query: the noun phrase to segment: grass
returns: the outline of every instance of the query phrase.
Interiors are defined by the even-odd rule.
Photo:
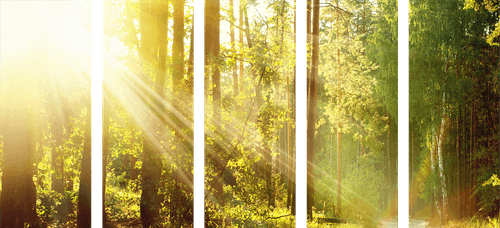
[[[472,228],[480,228],[478,227],[484,228],[482,227],[498,228],[500,227],[498,218],[491,218],[487,217],[482,219],[478,218],[459,220],[453,220],[448,222],[444,227],[447,228],[461,227]]]

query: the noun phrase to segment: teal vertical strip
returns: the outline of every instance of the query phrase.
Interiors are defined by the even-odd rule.
[[[101,59],[102,55],[102,42],[101,38],[102,32],[101,23],[102,19],[101,2],[100,0],[92,0],[92,227],[96,228],[98,227],[102,227],[102,216],[101,205],[102,201],[101,164],[101,155],[102,151],[101,147],[102,125],[102,70],[102,63]]]
[[[296,85],[297,97],[297,119],[295,120],[297,125],[297,136],[296,141],[297,151],[297,190],[296,188],[297,196],[297,227],[306,227],[306,150],[306,104],[305,100],[306,96],[306,20],[306,7],[305,0],[297,0],[296,11],[297,9],[297,44],[297,81]]]
[[[203,96],[204,89],[203,86],[203,36],[203,29],[204,25],[203,18],[203,10],[204,12],[203,0],[195,0],[194,5],[194,42],[194,91],[194,227],[199,228],[203,227],[204,221],[205,199],[203,193],[205,189],[203,185],[204,175],[203,171],[205,166],[204,161],[203,147],[205,143],[203,139],[204,135],[204,127]]]
[[[407,140],[408,132],[408,69],[408,0],[399,0],[399,41],[398,45],[399,67],[398,106],[398,125],[399,141],[398,145],[399,157],[399,222],[399,227],[408,227],[408,164],[406,159],[408,152]]]

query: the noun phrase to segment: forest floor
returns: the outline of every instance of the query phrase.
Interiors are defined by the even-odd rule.
[[[435,215],[435,219],[431,219],[431,211],[430,206],[426,206],[416,212],[416,216],[409,218],[409,227],[414,228],[429,228],[442,227],[439,219],[438,215]],[[398,227],[398,216],[391,216],[386,213],[378,221],[377,227],[387,228]]]
[[[430,218],[419,217],[409,218],[409,227],[414,228],[427,228],[442,227],[435,222],[440,222],[438,221],[433,221],[432,222]],[[378,227],[389,228],[398,227],[398,221],[397,217],[393,217],[395,218],[384,218],[379,220],[379,224]]]
[[[113,221],[113,220],[109,222],[103,227],[108,228],[126,228],[135,227],[142,228],[141,220],[139,219],[129,219],[131,220],[121,221]]]

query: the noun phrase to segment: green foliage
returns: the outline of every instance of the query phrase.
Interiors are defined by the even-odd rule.
[[[465,3],[464,9],[473,9],[476,11],[478,11],[486,9],[489,13],[494,13],[498,10],[499,6],[499,1],[497,0],[466,0]],[[498,37],[500,34],[500,21],[495,24],[495,28],[491,33],[487,35],[487,43],[492,46],[499,46],[499,42],[494,42],[494,39]],[[500,17],[497,18],[500,19]]]
[[[54,136],[51,132],[50,124],[41,125],[39,132],[39,139],[34,156],[35,158],[35,175],[33,179],[35,184],[37,194],[36,207],[37,213],[43,224],[56,224],[59,226],[73,226],[76,222],[79,184],[80,182],[80,168],[84,142],[84,134],[85,118],[89,113],[84,109],[79,109],[76,116],[70,118],[63,133],[63,142],[56,148],[54,148]],[[58,178],[63,178],[65,184],[63,194],[52,189],[52,179],[56,173],[52,164],[52,151],[57,150],[64,159],[64,175],[60,174]]]
[[[326,42],[320,46],[320,62],[319,71],[320,79],[324,78],[324,86],[328,100],[325,112],[331,125],[332,131],[340,131],[343,133],[354,133],[355,139],[360,140],[364,146],[376,151],[381,150],[382,144],[377,138],[385,130],[382,126],[382,121],[387,118],[379,112],[380,104],[372,94],[378,81],[371,75],[372,71],[376,70],[377,66],[373,63],[363,54],[365,50],[361,41],[357,39],[353,40],[347,38],[333,39],[334,31],[324,34],[327,38]],[[336,124],[339,120],[343,128],[337,129]],[[336,64],[340,61],[340,65]]]
[[[484,228],[482,227],[494,228],[498,227],[499,222],[498,218],[493,218],[487,217],[486,219],[482,219],[482,218],[479,219],[475,218],[468,220],[461,220],[457,221],[455,220],[449,221],[446,225],[442,226],[446,228],[451,227],[459,227]]]
[[[367,37],[368,43],[366,49],[367,55],[372,62],[376,62],[378,66],[377,70],[374,73],[374,77],[377,81],[374,90],[375,96],[382,101],[381,102],[394,120],[394,122],[397,122],[398,111],[397,113],[398,102],[397,98],[398,82],[398,58],[395,57],[398,55],[398,15],[397,0],[377,0],[377,16],[371,20],[377,23],[376,29]]]
[[[496,174],[493,174],[490,179],[483,183],[482,185],[483,187],[489,185],[495,186],[500,185],[500,180],[497,176]]]
[[[116,221],[128,220],[132,218],[139,218],[140,216],[139,205],[140,195],[140,179],[133,181],[129,179],[127,181],[125,178],[125,171],[121,176],[116,176],[112,169],[112,171],[107,173],[107,180],[108,178],[106,189],[106,203],[105,201],[106,209],[106,213],[111,220],[118,220]],[[125,182],[125,188],[119,183]]]
[[[347,206],[343,210],[349,220],[358,222],[360,224],[364,224],[365,227],[370,226],[376,226],[377,222],[377,218],[379,215],[379,208],[378,206],[380,198],[380,190],[383,186],[383,173],[375,168],[372,163],[374,159],[367,156],[360,159],[359,164],[353,164],[350,172],[346,175],[345,182],[343,187],[345,190],[342,198],[345,202],[342,204]]]
[[[285,111],[282,107],[276,106],[272,103],[266,102],[266,104],[260,108],[257,114],[258,118],[257,122],[257,126],[266,143],[270,143],[277,140],[277,132],[281,126],[277,122],[282,121],[285,115]]]

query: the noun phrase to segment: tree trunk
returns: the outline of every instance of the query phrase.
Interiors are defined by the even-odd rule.
[[[144,84],[143,92],[147,95],[146,103],[148,108],[145,112],[146,119],[141,120],[143,126],[142,130],[143,146],[142,183],[142,189],[140,207],[141,219],[143,227],[148,227],[155,224],[159,214],[159,199],[158,190],[162,167],[162,160],[158,150],[160,147],[155,139],[158,124],[155,119],[155,114],[153,108],[153,95],[146,88],[150,81],[149,75],[144,70],[140,73]],[[157,38],[158,28],[157,17],[158,5],[155,1],[145,0],[140,0],[140,25],[139,29],[141,33],[141,42],[139,50],[139,55],[141,64],[146,66],[152,64],[157,57],[158,51],[158,36]]]
[[[194,93],[193,91],[194,87],[194,24],[193,22],[191,28],[190,45],[188,61],[188,66],[187,75],[188,79],[186,85],[187,83],[188,88],[187,89],[188,93],[192,98]]]
[[[340,218],[341,214],[341,127],[340,118],[338,118],[337,121],[337,206],[336,213]],[[338,78],[337,88],[339,92],[337,95],[337,102],[340,103],[340,72],[339,74],[340,66],[340,48],[338,45],[337,50],[337,80]],[[339,0],[337,0],[336,5],[337,9],[339,6]],[[339,38],[338,27],[336,32],[337,36],[338,40]],[[339,15],[337,11],[337,21],[339,21]]]
[[[431,157],[431,172],[433,175],[436,171],[435,165],[436,163],[435,148],[436,140],[433,139],[432,146],[431,151],[430,149]],[[436,190],[435,183],[433,180],[432,184],[431,195],[432,195],[431,206],[431,218],[434,219],[435,211],[435,192]],[[433,131],[433,137],[435,136],[434,129]]]
[[[467,124],[468,114],[470,114],[466,111],[468,110],[467,105],[464,105],[464,125],[462,130],[463,130],[462,134],[464,139],[464,152],[463,159],[464,179],[463,188],[464,194],[463,217],[468,217],[469,215],[469,206],[470,194],[469,187],[470,189],[470,184],[469,179],[470,181],[469,158],[468,147],[470,147],[470,140],[467,129]]]
[[[456,191],[457,193],[457,211],[458,219],[462,219],[462,203],[463,199],[462,194],[462,169],[461,152],[460,154],[461,146],[461,133],[460,129],[461,125],[461,111],[460,104],[458,104],[458,113],[456,130],[457,134],[457,150],[456,154],[457,160],[457,178],[458,176],[457,183]]]
[[[157,31],[158,55],[157,82],[154,87],[155,92],[161,99],[153,99],[156,101],[156,105],[159,109],[159,113],[157,115],[162,119],[167,115],[167,111],[164,103],[166,100],[165,94],[163,91],[165,85],[166,73],[166,63],[168,40],[167,34],[168,32],[168,26],[169,8],[168,10],[169,0],[163,0],[158,3]],[[179,60],[175,54],[175,43],[176,39],[174,30],[174,44],[173,47],[174,51],[172,57],[172,64],[174,69],[172,70],[174,78],[173,82],[176,85],[172,87],[174,91],[180,86],[175,79],[177,73],[176,68],[177,64],[183,65],[182,59],[178,63]],[[179,99],[172,99],[173,106],[174,106]],[[174,22],[174,28],[175,30],[175,20]],[[179,95],[180,99],[183,98]]]
[[[294,147],[290,150],[291,156],[291,164],[289,172],[290,173],[290,177],[291,205],[291,214],[295,216],[296,214],[296,206],[295,202],[296,202],[295,182],[296,172],[295,174],[296,160],[295,161],[296,148]],[[295,105],[296,99],[296,67],[294,67],[293,81],[292,90],[293,102]],[[296,48],[296,0],[294,0],[294,45]],[[291,145],[295,145],[295,139],[296,133],[292,126],[291,133],[290,141],[289,139]],[[292,105],[291,111],[292,119],[293,123],[296,123],[296,118],[295,114],[296,106]]]
[[[155,224],[159,214],[159,199],[158,190],[162,167],[162,162],[155,145],[152,141],[154,136],[150,133],[146,133],[149,135],[144,136],[143,149],[142,181],[142,189],[140,207],[141,219],[143,227],[155,226]],[[148,125],[151,126],[152,124]]]
[[[178,120],[177,116],[181,115],[181,109],[179,101],[183,99],[184,91],[183,92],[182,80],[184,76],[184,14],[184,0],[173,0],[173,15],[174,19],[173,26],[173,34],[172,67],[172,78],[173,96],[181,99],[172,99],[172,103],[174,115],[172,116],[177,125]],[[167,39],[166,33],[164,39]],[[177,131],[181,129],[172,129]]]
[[[221,93],[220,72],[218,60],[220,49],[220,0],[205,0],[205,58],[206,64],[213,68],[212,79],[213,112],[213,122],[215,126],[215,131],[216,135],[221,133],[220,120],[221,122]],[[213,188],[214,197],[218,204],[218,208],[222,208],[225,203],[223,196],[223,184],[222,177],[215,176],[210,184]],[[214,159],[209,162],[213,162],[215,170],[215,173],[219,173],[223,168],[221,162],[222,146],[215,142],[214,149],[208,156]],[[218,226],[222,226],[223,222],[223,218],[209,218],[205,220],[213,220]]]
[[[0,200],[0,208],[2,212],[0,221],[3,227],[23,228],[25,223],[38,228],[38,219],[36,211],[36,190],[33,180],[34,168],[32,159],[36,144],[33,138],[34,133],[30,127],[29,120],[29,108],[26,92],[27,87],[24,83],[29,80],[17,72],[12,72],[6,73],[7,69],[3,69],[0,80],[0,94],[1,112],[1,126],[3,141],[3,155],[2,168],[3,174],[1,179],[2,183],[2,190]],[[21,78],[13,79],[14,75]]]
[[[287,102],[288,104],[287,121],[288,119],[286,129],[287,129],[286,136],[287,141],[286,139],[287,146],[286,144],[287,156],[287,177],[288,181],[287,196],[287,209],[291,207],[291,195],[293,186],[292,185],[292,166],[291,145],[291,123],[290,115],[291,109],[289,81],[289,77],[287,77]]]
[[[273,160],[271,152],[271,147],[266,142],[263,150],[265,158],[265,169],[266,181],[267,189],[268,201],[268,205],[269,209],[274,208],[275,206],[275,200],[273,178],[273,167],[272,169],[273,164]],[[269,124],[271,123],[267,123],[265,124]]]
[[[469,206],[470,210],[469,215],[471,218],[474,214],[475,210],[474,192],[475,188],[474,183],[474,172],[475,172],[473,163],[474,145],[474,134],[473,127],[474,125],[475,107],[473,102],[471,105],[471,112],[470,133],[470,150],[469,159],[470,179],[470,189],[469,187],[470,195],[470,204]]]
[[[184,126],[181,122],[184,115],[184,108],[179,101],[185,99],[185,89],[182,81],[184,77],[184,43],[183,39],[185,34],[184,29],[184,0],[173,0],[173,15],[174,19],[173,26],[173,43],[172,66],[172,82],[173,92],[172,96],[181,99],[173,99],[172,104],[173,108],[171,118],[174,122],[174,130],[177,136],[174,140],[175,144],[179,145],[173,153],[174,155],[173,160],[176,166],[172,174],[174,188],[181,190],[182,171],[179,162],[179,155],[186,152],[186,148],[184,143],[185,139],[179,138],[184,130]],[[170,216],[171,214],[173,226],[179,226],[183,219],[180,218],[182,215],[181,211],[184,206],[187,206],[187,202],[183,202],[182,196],[180,191],[174,191],[172,195]]]
[[[107,224],[105,205],[106,203],[106,187],[107,171],[106,169],[108,161],[109,147],[109,142],[110,108],[111,104],[109,100],[110,96],[109,91],[107,88],[107,82],[106,78],[110,78],[112,71],[110,64],[104,64],[103,87],[103,102],[102,119],[103,123],[102,136],[102,157],[103,161],[102,166],[102,202],[103,224]],[[104,11],[103,18],[104,16],[104,24],[103,22],[105,36],[103,36],[104,46],[104,53],[108,53],[107,57],[110,57],[111,49],[110,51],[111,35],[111,24],[112,0],[105,0],[103,5]]]
[[[243,0],[240,0],[239,3],[239,28],[240,26],[239,33],[239,40],[240,46],[242,46],[244,42],[243,41],[243,30],[242,28],[244,27],[243,16]],[[245,61],[241,60],[239,62],[239,80],[242,80],[243,82],[244,72],[244,62]],[[240,53],[240,58],[243,59],[243,55],[244,54]],[[241,83],[239,85],[241,88]],[[241,90],[240,88],[239,90]]]
[[[103,223],[105,224],[107,223],[106,218],[105,204],[106,188],[106,182],[107,172],[106,167],[108,162],[109,144],[109,127],[110,123],[109,108],[110,110],[109,94],[104,84],[103,86],[103,118],[102,141],[103,148],[102,157],[103,161],[102,168],[102,182],[103,180],[102,189],[102,203]]]
[[[230,29],[231,49],[234,50],[235,50],[235,37],[234,24],[235,20],[234,13],[234,5],[233,0],[231,0],[229,1],[230,7],[229,11],[230,23]],[[233,77],[233,95],[235,99],[237,97],[239,93],[238,82],[238,67],[236,63],[233,67],[233,73],[232,71]]]
[[[395,213],[395,209],[393,203],[394,194],[393,187],[393,182],[394,182],[392,173],[393,173],[392,169],[393,169],[391,160],[392,160],[391,152],[390,148],[391,132],[391,119],[389,115],[387,113],[388,117],[388,123],[387,142],[388,164],[388,171],[389,197],[389,204],[390,212],[391,216],[396,214]]]
[[[307,0],[306,28],[307,32],[307,45],[308,45],[310,49],[312,49],[312,44],[311,25],[311,17],[312,13],[311,0]],[[310,77],[309,77],[311,69],[311,59],[308,59],[307,62],[307,76],[308,74],[307,81],[307,96],[308,96],[307,104],[309,107],[309,98],[311,97],[310,94]],[[313,50],[309,50],[307,50],[308,54],[312,54],[309,52]]]
[[[416,171],[416,164],[415,157],[416,159],[415,144],[415,134],[412,130],[411,132],[411,175],[410,177],[412,185],[410,189],[412,190],[411,204],[411,208],[410,212],[412,217],[415,217],[416,207],[415,202],[418,200],[416,192],[417,190],[414,185],[415,185],[414,178],[413,179],[414,174]]]
[[[317,107],[317,88],[319,56],[319,0],[314,0],[313,7],[313,37],[311,70],[309,76],[309,90],[308,115],[307,122],[308,126],[307,131],[307,197],[307,216],[311,221],[313,218],[313,213],[312,209],[314,204],[314,167],[315,145],[315,127]]]
[[[90,95],[87,101],[87,114],[85,123],[84,142],[84,146],[82,154],[82,161],[81,166],[80,181],[78,205],[77,224],[79,228],[90,227],[91,225],[91,106]]]
[[[441,219],[442,224],[444,224],[447,213],[446,209],[447,207],[447,195],[446,180],[446,176],[444,172],[444,154],[443,152],[445,143],[449,129],[448,117],[443,113],[438,139],[437,158],[438,166],[439,184],[438,182],[440,196],[439,194],[440,203]],[[444,97],[443,100],[444,103]]]

